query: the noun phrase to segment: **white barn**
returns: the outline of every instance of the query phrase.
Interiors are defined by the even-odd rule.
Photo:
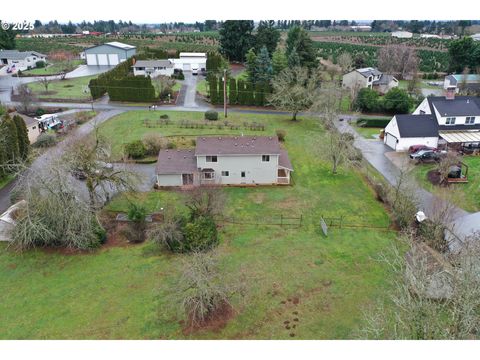
[[[168,59],[174,64],[174,68],[185,71],[198,71],[206,69],[206,65],[207,57],[206,53],[183,52],[179,54],[179,59]]]
[[[287,152],[281,148],[277,137],[237,136],[239,137],[201,137],[197,138],[195,150],[161,150],[159,154],[156,171],[157,177],[157,183],[158,187],[199,185],[255,185],[290,184],[290,174],[293,170]]]
[[[107,43],[91,47],[84,50],[87,65],[92,66],[115,66],[133,56],[136,54],[136,47],[134,46],[118,42],[110,42]]]

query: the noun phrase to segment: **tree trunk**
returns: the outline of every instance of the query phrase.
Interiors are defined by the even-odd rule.
[[[296,111],[294,112],[293,112],[291,121],[297,121],[297,116],[298,112]]]

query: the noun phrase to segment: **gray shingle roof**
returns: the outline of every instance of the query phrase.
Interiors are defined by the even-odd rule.
[[[280,147],[278,139],[276,136],[269,137],[263,136],[240,136],[236,137],[198,137],[196,141],[196,148],[195,155],[276,155],[280,155]]]
[[[139,67],[149,68],[160,67],[172,68],[173,64],[168,60],[138,60],[132,67],[138,68]]]
[[[29,56],[45,57],[46,55],[39,53],[35,51],[30,51],[20,52],[17,50],[0,50],[0,58],[14,60],[22,60]]]
[[[414,115],[408,114],[406,115],[396,115],[397,124],[401,137],[438,137],[438,124],[436,119],[434,115]]]
[[[392,80],[396,80],[394,76],[390,75],[388,75],[382,74],[380,78],[380,79],[374,81],[373,84],[376,85],[388,85]]]
[[[280,151],[279,162],[279,166],[283,167],[292,171],[293,171],[293,167],[288,156],[288,154],[286,150],[285,149],[281,149]]]
[[[192,149],[188,150],[161,150],[159,153],[158,160],[156,168],[156,173],[160,175],[174,174],[193,173],[197,171],[197,165],[196,158]]]
[[[458,99],[446,100],[445,98],[442,100],[432,100],[432,103],[442,117],[449,116],[480,116],[480,108],[478,104],[472,99]]]
[[[381,75],[382,73],[377,69],[369,67],[370,68],[366,68],[356,69],[357,73],[358,72],[363,76],[367,78],[370,76],[372,76]]]

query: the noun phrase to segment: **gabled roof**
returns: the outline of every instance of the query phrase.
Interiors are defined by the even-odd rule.
[[[100,46],[109,46],[117,48],[124,50],[129,50],[137,48],[134,46],[118,42],[109,42],[107,43],[101,44],[89,47],[84,50],[88,50],[93,49]]]
[[[131,67],[135,68],[142,67],[148,68],[161,67],[172,68],[173,64],[168,60],[139,60]]]
[[[438,124],[436,119],[434,115],[414,115],[409,114],[405,115],[395,115],[396,120],[400,135],[402,137],[408,138],[409,137],[438,137]]]
[[[444,98],[441,100],[432,100],[432,104],[436,109],[439,113],[441,117],[454,116],[480,116],[480,107],[477,103],[473,97],[466,97],[466,99],[462,98],[458,98],[447,100]]]
[[[392,75],[390,75],[382,74],[380,78],[380,79],[373,81],[373,84],[376,85],[387,85],[392,81],[397,81],[397,79]]]
[[[378,69],[370,67],[366,68],[357,69],[355,70],[363,76],[367,78],[370,76],[373,76],[382,75],[382,74]]]
[[[30,56],[45,57],[46,57],[46,55],[39,53],[35,51],[29,51],[21,52],[17,50],[1,50],[0,48],[0,58],[8,59],[13,60],[22,60]]]
[[[430,111],[433,115],[435,113],[433,105],[439,102],[446,102],[445,106],[452,107],[460,106],[465,103],[466,103],[467,99],[470,102],[476,103],[477,107],[480,108],[480,97],[470,96],[455,96],[455,99],[450,100],[446,100],[445,96],[428,96],[427,99],[430,110]],[[469,114],[468,115],[476,116],[477,115]],[[458,105],[451,105],[453,104],[457,103],[456,104]],[[461,115],[455,115],[458,116],[463,116]]]
[[[278,139],[276,136],[266,137],[268,136],[247,136],[225,137],[219,136],[221,137],[197,137],[196,143],[195,156],[204,155],[273,155],[280,154],[280,147]]]
[[[156,167],[156,173],[160,175],[176,174],[191,173],[197,171],[197,165],[196,158],[194,154],[194,151],[190,149],[191,150],[160,150]]]
[[[22,117],[27,127],[33,126],[34,125],[38,125],[38,121],[35,119],[26,115],[21,114],[16,112],[12,113],[9,115],[12,117],[16,115]]]
[[[288,154],[286,150],[284,149],[280,149],[279,164],[279,166],[287,169],[291,171],[293,171],[293,167],[288,156]]]
[[[206,57],[206,53],[194,52],[181,52],[179,55],[180,58],[185,57]]]

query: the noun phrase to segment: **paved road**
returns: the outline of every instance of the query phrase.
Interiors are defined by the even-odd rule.
[[[336,121],[335,124],[340,131],[344,132],[348,132],[354,135],[355,139],[354,144],[362,153],[364,157],[378,172],[382,174],[387,181],[394,186],[396,185],[401,173],[400,169],[391,162],[384,154],[387,152],[393,151],[381,141],[372,139],[366,139],[360,135],[349,125],[347,121]],[[416,183],[416,193],[415,193],[419,206],[419,210],[424,211],[427,216],[432,212],[432,208],[441,200],[431,193],[422,188],[419,184]],[[458,207],[454,207],[452,216],[454,220],[469,214],[467,211]]]

